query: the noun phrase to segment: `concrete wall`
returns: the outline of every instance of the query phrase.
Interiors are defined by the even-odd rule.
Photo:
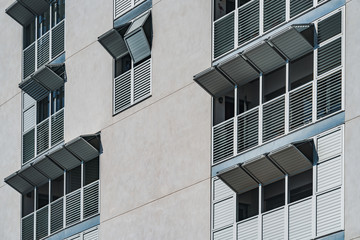
[[[360,48],[359,44],[360,34],[359,30],[360,22],[359,14],[360,6],[360,1],[354,0],[347,0],[346,9],[346,67],[345,102],[346,110],[345,114],[346,118],[345,131],[345,167],[344,171],[345,183],[345,239],[351,239],[360,238],[360,228],[359,224],[360,214],[360,207],[359,203],[360,195],[360,184],[359,171],[360,167],[359,156],[360,111],[359,103],[360,99],[359,91],[360,87],[359,74],[360,63],[359,65]]]

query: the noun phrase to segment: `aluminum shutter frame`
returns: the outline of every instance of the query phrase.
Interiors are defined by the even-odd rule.
[[[278,35],[271,37],[270,42],[276,46],[282,53],[284,53],[289,60],[294,60],[312,51],[313,51],[313,47],[311,43],[309,43],[301,33],[297,30],[295,26],[292,26],[287,29],[278,34]],[[307,28],[308,28],[312,25],[308,24],[307,25],[303,25]]]
[[[124,40],[120,33],[115,29],[112,29],[107,32],[98,38],[99,43],[101,44],[114,59],[117,60],[122,57],[128,53],[128,50]]]
[[[42,156],[42,157],[36,160],[31,165],[44,175],[53,180],[63,175],[64,171],[63,169],[62,169],[50,159],[48,157],[44,156]]]
[[[268,73],[282,66],[286,63],[284,59],[266,42],[261,42],[261,43],[249,49],[244,52],[244,56],[248,59],[263,73]]]
[[[82,137],[79,137],[75,139],[66,144],[65,145],[66,149],[73,153],[76,156],[80,159],[86,162],[91,160],[99,156],[99,151],[89,143]]]
[[[239,194],[258,187],[258,183],[249,175],[241,168],[237,165],[236,165],[232,167],[231,167],[220,172],[219,171],[218,177],[232,189],[237,193]]]
[[[201,87],[211,95],[214,97],[219,97],[231,90],[234,89],[234,83],[233,83],[229,80],[214,67],[212,67],[194,76],[194,81],[198,83]]]
[[[21,194],[27,193],[28,192],[34,188],[34,186],[32,185],[26,180],[16,172],[4,179],[5,182],[20,193]]]
[[[64,79],[54,72],[53,69],[54,69],[64,65],[62,64],[58,65],[50,65],[42,66],[39,70],[35,72],[32,76],[34,78],[40,83],[48,89],[48,90],[53,91],[59,88],[64,85]]]
[[[20,175],[34,186],[40,186],[45,183],[48,182],[48,178],[32,166],[30,165],[26,166],[19,170],[18,174],[20,174]]]
[[[19,88],[21,89],[37,101],[41,100],[45,97],[48,96],[49,92],[46,88],[30,76],[29,77],[19,84]]]
[[[24,27],[28,24],[35,19],[35,15],[24,6],[20,3],[17,1],[16,1],[8,7],[5,11],[7,14]]]
[[[243,163],[242,167],[245,169],[264,185],[274,182],[283,178],[284,174],[264,155],[260,156],[250,160]]]
[[[66,148],[62,147],[54,150],[49,153],[49,158],[51,159],[63,168],[67,170],[70,170],[80,165],[81,163],[81,161],[67,150]]]
[[[259,72],[247,61],[239,54],[224,62],[220,63],[217,67],[233,80],[236,84],[240,86],[245,84],[257,78],[259,78]]]
[[[35,13],[37,14],[35,15],[40,15],[46,11],[50,8],[50,4],[49,1],[45,0],[16,0],[26,6]]]

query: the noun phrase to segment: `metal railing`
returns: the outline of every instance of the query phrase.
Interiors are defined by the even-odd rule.
[[[100,181],[98,180],[60,198],[22,218],[22,240],[38,240],[62,230],[63,229],[99,214],[100,208],[99,193]]]
[[[46,33],[23,50],[23,68],[22,66],[23,74],[23,79],[25,79],[33,73],[39,68],[45,64],[53,60],[60,55],[65,51],[65,19],[64,19],[52,28]]]
[[[30,129],[23,133],[23,164],[27,163],[45,151],[63,141],[64,137],[64,108],[63,108],[36,125]]]

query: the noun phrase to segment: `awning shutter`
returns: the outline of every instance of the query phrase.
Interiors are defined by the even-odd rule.
[[[34,161],[35,162],[31,165],[48,178],[53,180],[63,175],[64,171],[63,169],[62,169],[52,161],[52,160],[45,156],[43,156],[39,159]]]
[[[149,19],[150,21],[150,11],[139,18],[134,20],[129,28],[126,33],[124,37],[127,47],[134,62],[135,63],[136,63],[144,59],[149,56],[150,56],[151,52],[151,46],[145,33],[144,26]]]
[[[284,174],[264,155],[262,155],[258,157],[243,163],[242,167],[246,169],[249,172],[258,180],[264,185],[271,183],[280,179],[284,177]]]
[[[41,173],[32,166],[31,165],[27,165],[29,166],[24,167],[18,172],[20,175],[34,186],[39,186],[47,182],[48,182],[48,178]]]
[[[287,173],[291,176],[309,169],[312,167],[312,161],[307,157],[293,144],[289,144],[276,150],[269,153],[268,156],[275,162]],[[311,153],[309,154],[312,154],[312,145],[309,145]],[[300,144],[305,144],[308,142],[307,141],[303,143],[297,143]]]
[[[128,50],[124,40],[120,33],[115,29],[112,29],[107,32],[98,38],[99,43],[104,47],[113,58],[117,60],[118,59],[122,57],[128,53]]]
[[[49,158],[51,159],[63,168],[67,170],[70,170],[80,165],[81,163],[81,161],[68,151],[66,148],[62,147],[60,148],[50,152],[49,154]]]
[[[34,99],[37,101],[41,100],[49,94],[49,91],[42,85],[30,76],[25,80],[19,84],[19,88],[29,95]]]
[[[49,1],[45,0],[16,0],[22,3],[35,13],[38,15],[40,15],[46,11],[49,10],[50,5]]]
[[[16,21],[24,27],[29,24],[29,23],[35,19],[35,16],[24,6],[20,3],[16,1],[11,6],[7,8],[5,12]]]
[[[76,156],[82,160],[86,162],[87,161],[89,161],[99,156],[99,151],[94,147],[87,141],[82,137],[81,136],[66,144],[65,147],[70,151]]]
[[[35,187],[31,185],[31,184],[17,173],[13,173],[13,174],[6,178],[5,179],[4,181],[20,193],[22,194],[26,193],[30,191]]]
[[[262,42],[262,43],[250,49],[245,51],[244,56],[248,59],[263,73],[268,73],[282,66],[286,63],[284,59],[266,42]]]
[[[241,193],[255,188],[258,187],[258,183],[240,167],[238,166],[240,165],[236,165],[232,167],[231,167],[220,172],[219,172],[217,176],[232,189],[237,193]]]
[[[211,95],[214,97],[219,97],[231,90],[234,89],[234,84],[230,81],[214,67],[212,67],[194,76],[194,81],[195,81],[205,90]]]
[[[253,80],[259,77],[259,72],[255,70],[253,66],[240,55],[236,55],[236,56],[230,59],[229,60],[218,65],[218,68],[222,71],[240,86],[245,84],[252,80]]]
[[[313,51],[313,47],[311,43],[298,31],[303,31],[311,26],[310,24],[306,24],[308,25],[303,25],[303,27],[293,26],[290,27],[276,36],[271,37],[270,41],[273,44],[290,60],[294,60],[312,51]]]

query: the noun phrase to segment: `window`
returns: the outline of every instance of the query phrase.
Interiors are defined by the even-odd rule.
[[[37,188],[36,195],[36,203],[37,209],[39,209],[45,206],[49,203],[49,183],[47,183]]]
[[[97,180],[99,180],[99,158],[96,158],[84,164],[84,186],[85,186]]]
[[[240,221],[253,216],[258,215],[259,211],[259,190],[260,189],[256,188],[252,190],[241,194],[237,194],[238,212],[238,221]]]
[[[309,82],[313,80],[313,52],[311,52],[311,53],[292,62],[290,62],[289,67],[289,76],[290,86],[291,90]]]
[[[289,191],[290,199],[289,197],[290,202],[294,202],[301,199],[311,196],[313,191],[312,187],[313,183],[312,178],[312,169],[309,170],[304,172],[296,175],[292,176],[289,177]]]
[[[264,103],[277,97],[285,93],[286,79],[286,67],[282,67],[268,74],[264,75],[263,82],[263,101]]]
[[[282,180],[272,183],[268,185],[264,186],[263,193],[264,193],[263,202],[263,212],[271,210],[282,206],[285,205],[285,181],[283,178]]]
[[[24,49],[28,47],[30,45],[35,41],[35,20],[28,24],[28,25],[23,28],[23,45]]]
[[[64,177],[63,175],[59,177],[58,178],[51,181],[51,202],[56,200],[60,198],[64,195]]]
[[[50,27],[50,9],[46,11],[43,14],[39,15],[37,19],[38,19],[38,30],[37,34],[38,38],[39,38],[49,31]]]
[[[49,96],[46,96],[45,98],[37,102],[37,123],[39,123],[48,118],[49,116],[49,106],[50,108],[49,101]]]
[[[65,19],[65,0],[56,0],[54,1],[53,1],[51,9],[52,9],[52,27],[53,27],[64,19]]]
[[[235,0],[214,0],[214,20],[216,20],[229,13],[235,9]]]
[[[259,105],[259,79],[254,79],[256,80],[250,81],[250,82],[238,87],[238,114],[240,114],[249,110]]]
[[[217,98],[213,98],[213,124],[216,125],[233,117],[234,117],[234,91],[229,91],[228,93],[221,97]]]
[[[71,170],[66,173],[66,192],[67,194],[72,192],[80,188],[81,188],[81,165]]]
[[[34,210],[34,191],[32,191],[22,195],[22,217],[24,217],[33,212]]]
[[[115,77],[117,77],[126,72],[132,68],[132,62],[129,54],[126,55],[118,60],[115,61]]]
[[[53,114],[62,109],[63,107],[64,109],[64,86],[59,89],[52,92],[51,95],[52,102],[51,107],[51,113]]]

